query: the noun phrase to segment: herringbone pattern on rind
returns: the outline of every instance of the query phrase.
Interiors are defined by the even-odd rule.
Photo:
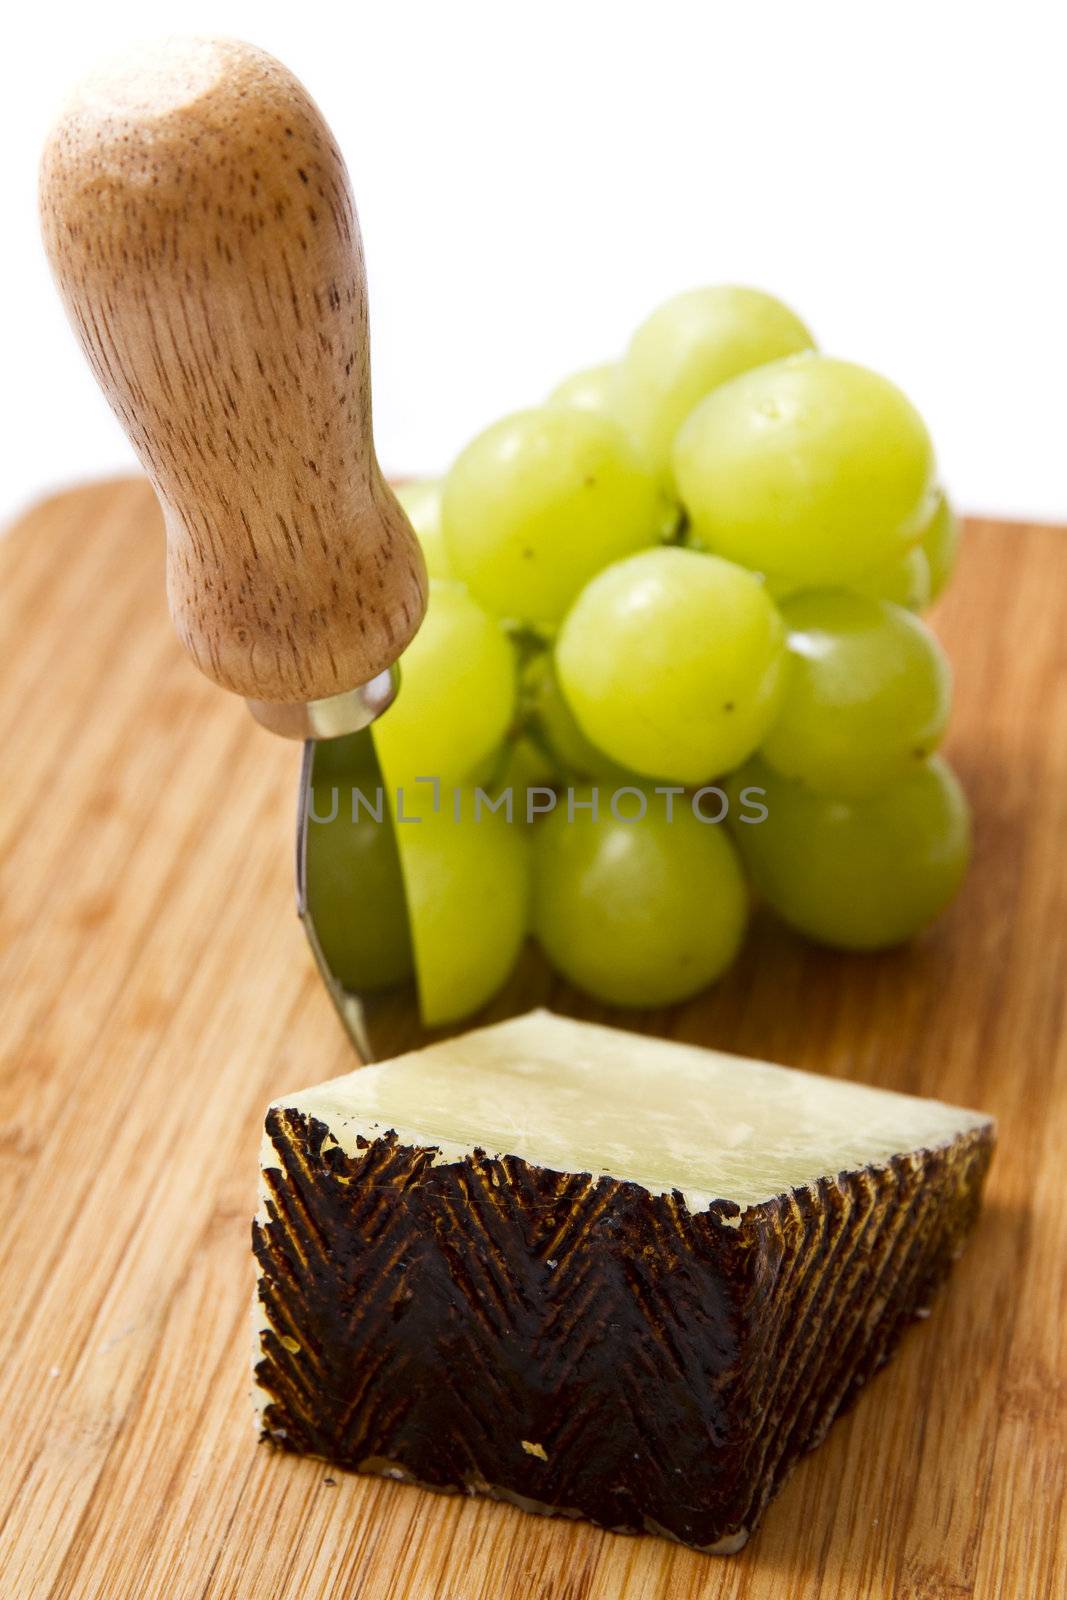
[[[433,1488],[486,1491],[623,1530],[652,1529],[699,1547],[741,1541],[798,1460],[889,1354],[907,1322],[925,1307],[973,1223],[992,1146],[991,1129],[978,1129],[944,1150],[923,1152],[774,1199],[743,1214],[725,1202],[692,1216],[679,1195],[656,1197],[635,1183],[546,1171],[510,1156],[434,1164],[434,1150],[405,1148],[390,1134],[346,1156],[322,1122],[275,1108],[266,1125],[279,1163],[265,1171],[266,1218],[253,1226],[265,1321],[256,1378],[268,1396],[263,1432],[279,1444],[353,1468],[395,1470]]]

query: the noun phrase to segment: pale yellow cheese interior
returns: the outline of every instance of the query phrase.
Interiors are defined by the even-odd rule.
[[[491,1155],[510,1154],[555,1171],[602,1173],[638,1183],[657,1194],[681,1189],[691,1212],[705,1209],[716,1197],[734,1201],[743,1209],[782,1192],[915,1150],[942,1146],[967,1130],[990,1123],[988,1116],[940,1103],[536,1011],[346,1075],[275,1102],[319,1118],[346,1153],[357,1150],[357,1141],[394,1129],[404,1144],[438,1147],[438,1160],[454,1160],[478,1147]]]

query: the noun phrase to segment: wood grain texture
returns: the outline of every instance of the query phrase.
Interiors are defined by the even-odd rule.
[[[298,81],[274,57],[237,41],[193,39],[146,47],[95,74],[75,92],[48,140],[41,165],[42,232],[60,292],[89,363],[159,494],[166,518],[168,595],[177,632],[202,670],[218,684],[254,700],[290,703],[326,698],[367,682],[396,660],[421,620],[425,603],[425,564],[406,517],[381,475],[372,441],[366,282],[358,221],[344,162],[318,109]]]
[[[262,1115],[269,1098],[347,1069],[351,1056],[292,913],[291,857],[298,757],[190,671],[170,632],[156,581],[157,513],[146,485],[121,482],[47,502],[0,544],[0,632],[5,670],[2,728],[0,1280],[4,1310],[0,1367],[0,1594],[10,1600],[697,1600],[1059,1600],[1067,1593],[1064,1129],[1067,1116],[1067,625],[1067,538],[1061,530],[971,524],[958,577],[936,619],[958,670],[951,750],[976,808],[977,859],[958,904],[914,947],[874,958],[821,954],[761,919],[742,961],[710,997],[641,1024],[676,1036],[984,1108],[1001,1120],[984,1217],[933,1314],[792,1478],[743,1553],[727,1560],[342,1473],[256,1445],[249,1401],[251,1218]]]

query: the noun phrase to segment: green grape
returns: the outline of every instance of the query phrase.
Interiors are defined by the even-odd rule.
[[[810,331],[782,302],[760,291],[745,287],[715,286],[682,293],[662,305],[639,327],[620,366],[615,410],[635,440],[648,466],[669,489],[673,480],[671,454],[675,436],[694,407],[716,387],[750,369],[814,346]]]
[[[805,586],[797,584],[796,580],[781,578],[773,574],[760,574],[768,595],[776,605],[780,605],[782,601],[795,593],[802,591]],[[692,548],[708,548],[694,542]]]
[[[480,803],[474,788],[442,788],[436,795],[430,785],[416,784],[392,791],[397,837],[413,942],[421,1019],[428,1028],[465,1019],[488,1002],[508,978],[525,938],[529,895],[529,829]]]
[[[889,601],[913,611],[924,610],[931,598],[931,579],[929,562],[925,551],[920,544],[914,546],[852,581],[849,588],[860,594]]]
[[[947,763],[937,755],[909,776],[865,799],[849,801],[819,796],[781,777],[762,762],[754,762],[728,780],[732,819],[741,793],[758,794],[766,819],[748,823],[732,820],[732,828],[744,862],[757,889],[785,922],[818,942],[842,949],[873,950],[904,942],[936,916],[956,893],[966,869],[970,851],[969,811],[962,789]]]
[[[666,1006],[691,996],[718,977],[733,962],[745,931],[749,899],[739,861],[723,829],[697,819],[690,805],[676,796],[669,821],[664,797],[649,789],[599,790],[597,817],[586,809],[595,790],[575,790],[573,816],[563,802],[534,829],[532,927],[551,963],[565,978],[601,1002],[630,1006]],[[647,809],[639,821],[617,821],[608,807],[613,800],[621,816],[639,817],[642,798]]]
[[[754,569],[805,585],[843,585],[901,554],[916,540],[931,510],[934,454],[924,423],[903,394],[887,380],[859,366],[829,357],[810,355],[787,359],[745,374],[711,393],[690,416],[676,439],[674,461],[679,493],[698,535],[712,550]]]
[[[615,391],[618,379],[618,365],[614,362],[607,362],[577,371],[558,385],[549,395],[547,403],[567,406],[603,414],[612,418],[615,408]]]
[[[374,725],[374,742],[384,769],[404,777],[433,776],[449,783],[468,774],[499,745],[513,717],[516,694],[515,652],[496,619],[483,610],[457,581],[431,580],[426,618],[401,659],[401,687],[395,703]]]
[[[578,778],[627,781],[628,771],[612,760],[587,739],[575,719],[561,689],[551,652],[547,650],[530,662],[526,670],[523,687],[533,719],[533,725],[555,763],[557,771]]]
[[[441,483],[435,480],[415,480],[399,485],[394,491],[420,542],[430,578],[448,579],[453,577],[445,547],[441,523]]]
[[[557,640],[556,661],[561,687],[583,734],[610,757],[633,771],[689,784],[735,768],[759,745],[776,715],[783,686],[785,628],[759,577],[715,556],[670,546],[640,553],[603,571],[586,587],[567,616]]]
[[[306,894],[310,916],[329,969],[346,989],[357,992],[375,991],[405,981],[413,971],[412,949],[403,882],[393,828],[383,803],[381,822],[359,801],[353,821],[353,787],[359,791],[372,809],[377,803],[380,780],[375,766],[320,772],[319,757],[329,746],[318,747],[305,847]]]
[[[780,607],[789,633],[789,667],[780,711],[761,747],[762,758],[779,773],[819,792],[845,798],[867,795],[902,777],[930,755],[943,737],[951,702],[951,668],[937,640],[916,615],[894,604],[842,590],[813,590],[784,601]]]
[[[943,491],[939,491],[934,512],[922,533],[920,543],[928,563],[930,576],[930,603],[938,598],[948,583],[956,562],[960,538],[959,524]]]
[[[657,540],[666,522],[667,509],[650,475],[641,469],[629,441],[613,421],[592,411],[549,405],[515,414],[490,427],[462,452],[445,481],[443,507],[445,541],[453,569],[485,607],[501,616],[543,626],[556,623],[587,580],[608,563]]]
[[[856,593],[878,599],[883,599],[913,611],[921,611],[929,604],[931,597],[930,567],[922,544],[916,544],[849,582],[848,588]],[[765,575],[768,592],[778,605],[789,596],[810,592],[813,586],[795,578],[784,578],[773,575]]]

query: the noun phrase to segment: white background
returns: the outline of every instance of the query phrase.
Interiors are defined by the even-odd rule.
[[[781,294],[808,320],[825,347],[883,369],[908,391],[930,422],[948,485],[964,509],[1067,519],[1067,247],[1067,130],[1059,1],[1001,3],[707,0],[594,3],[552,0],[373,0],[132,4],[127,0],[38,3],[7,16],[0,111],[6,197],[0,522],[48,488],[125,468],[132,460],[66,329],[37,240],[35,189],[37,151],[65,88],[99,57],[134,39],[181,30],[241,34],[280,55],[306,82],[333,124],[352,170],[369,262],[378,450],[388,470],[435,471],[488,420],[539,397],[570,369],[614,354],[646,312],[675,291],[706,281],[747,281]]]

